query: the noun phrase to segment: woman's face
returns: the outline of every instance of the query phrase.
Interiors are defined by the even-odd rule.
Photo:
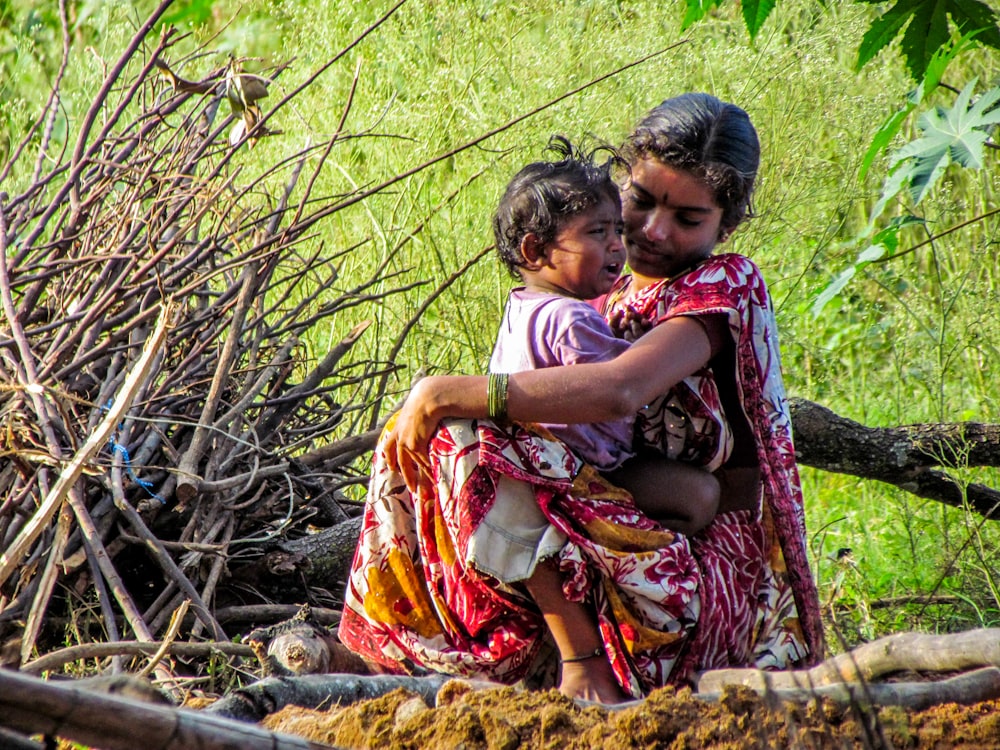
[[[646,158],[632,164],[630,177],[622,189],[624,240],[628,263],[638,284],[671,277],[710,255],[721,236],[722,209],[717,203],[712,192],[705,183],[688,172],[666,166],[654,158]]]

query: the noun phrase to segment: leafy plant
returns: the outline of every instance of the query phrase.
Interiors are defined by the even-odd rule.
[[[871,213],[865,236],[871,233],[877,220],[890,202],[905,190],[914,208],[924,200],[950,164],[972,169],[982,169],[992,129],[1000,123],[1000,87],[993,88],[972,101],[977,79],[973,78],[960,93],[951,108],[935,107],[921,113],[916,123],[921,136],[898,149],[889,159],[889,170],[880,195]],[[813,307],[813,315],[818,315],[829,302],[841,293],[858,272],[871,263],[888,260],[898,254],[901,230],[924,222],[921,218],[908,214],[890,219],[887,226],[876,232],[852,265],[840,272],[818,296]],[[866,156],[865,165],[870,164],[871,153],[884,142],[887,135],[898,128],[900,119],[911,113],[913,109],[912,103],[888,119]],[[911,97],[911,101],[921,101],[924,85],[935,81],[925,81]]]
[[[901,50],[911,75],[916,80],[921,80],[938,51],[948,45],[951,35],[948,22],[949,18],[961,35],[968,35],[978,32],[982,45],[1000,49],[1000,30],[997,25],[996,11],[979,0],[897,0],[894,5],[874,21],[862,40],[858,52],[857,69],[861,68],[875,57],[901,34]],[[883,0],[857,0],[871,5],[884,5]]]
[[[946,167],[953,162],[972,169],[982,169],[984,158],[984,147],[990,136],[991,129],[1000,123],[1000,110],[995,107],[1000,98],[1000,87],[989,90],[975,101],[970,102],[978,79],[973,79],[962,90],[951,108],[936,107],[923,113],[918,119],[917,126],[922,136],[897,150],[890,161],[889,174],[878,203],[872,213],[873,220],[879,216],[887,203],[906,187],[914,204],[919,204],[938,180]]]
[[[941,50],[947,47],[952,38],[952,24],[960,36],[977,35],[980,44],[1000,49],[1000,29],[997,22],[997,12],[980,0],[897,0],[892,6],[874,20],[859,44],[856,69],[860,70],[901,35],[901,49],[907,68],[914,80],[924,79],[930,66]],[[755,39],[776,7],[778,0],[742,0],[741,7],[743,18],[751,39]],[[703,19],[714,8],[722,5],[723,0],[687,0],[687,10],[682,23],[682,30]],[[855,0],[867,5],[886,5],[885,0]]]

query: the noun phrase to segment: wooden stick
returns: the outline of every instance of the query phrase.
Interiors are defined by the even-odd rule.
[[[164,305],[154,331],[147,342],[139,359],[130,371],[119,393],[96,429],[68,463],[38,509],[10,546],[0,556],[0,587],[4,584],[27,554],[30,547],[48,524],[79,478],[84,467],[105,444],[132,403],[133,398],[148,374],[147,369],[166,337],[167,325],[172,312],[171,305]]]
[[[253,725],[205,713],[140,702],[119,696],[98,693],[70,684],[48,682],[11,671],[0,670],[0,724],[23,733],[53,735],[107,750],[133,750],[139,746],[161,750],[291,750],[327,750],[331,747],[286,734],[273,733]]]
[[[256,282],[259,266],[256,262],[245,265],[242,274],[240,291],[230,325],[230,331],[223,347],[195,434],[187,451],[182,458],[178,471],[180,477],[175,491],[182,504],[191,501],[198,493],[202,478],[198,473],[198,466],[205,448],[211,426],[215,420],[224,385],[231,375],[232,366],[235,359],[237,344],[241,336],[247,313],[251,306],[257,286]]]
[[[842,707],[857,705],[882,707],[897,706],[912,711],[922,711],[934,706],[950,703],[967,705],[1000,698],[1000,668],[986,667],[940,681],[884,683],[845,683],[796,688],[774,688],[767,686],[768,678],[776,673],[765,673],[764,684],[749,686],[756,692],[779,701],[803,703],[820,698],[832,701]],[[706,700],[718,701],[722,692],[699,693],[695,696]]]
[[[132,656],[155,654],[165,644],[161,642],[125,641],[112,641],[108,642],[80,644],[48,653],[21,666],[21,672],[37,675],[58,669],[66,664],[85,659],[97,659],[115,655]],[[202,658],[218,653],[236,657],[254,658],[254,653],[248,645],[233,643],[229,641],[211,642],[175,642],[167,645],[166,654],[189,658]]]
[[[21,662],[27,661],[35,647],[36,640],[41,628],[58,575],[58,564],[61,560],[69,535],[73,513],[64,505],[56,524],[54,536],[46,561],[45,567],[21,637]]]
[[[764,672],[754,669],[724,669],[705,672],[698,681],[698,692],[716,692],[726,685],[744,685],[761,690],[767,685],[774,689],[804,689],[841,683],[869,683],[884,675],[905,671],[930,672],[961,671],[979,667],[1000,665],[1000,628],[988,628],[946,635],[930,635],[918,633],[902,633],[888,636],[860,646],[852,651],[833,657],[810,669],[779,672]]]

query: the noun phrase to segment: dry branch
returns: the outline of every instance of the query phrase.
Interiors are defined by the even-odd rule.
[[[698,681],[698,690],[706,692],[719,691],[724,685],[739,684],[761,689],[765,686],[775,689],[799,689],[845,683],[869,683],[888,675],[900,672],[938,673],[957,672],[987,666],[1000,666],[1000,629],[990,628],[945,635],[906,633],[894,634],[860,646],[849,652],[830,658],[810,669],[778,672],[764,672],[752,669],[725,669],[706,672]]]
[[[0,642],[17,642],[22,662],[63,637],[44,626],[97,591],[102,615],[87,626],[117,642],[124,618],[141,642],[155,642],[182,598],[191,602],[191,615],[177,627],[195,637],[204,627],[217,642],[231,638],[211,612],[227,605],[268,606],[276,594],[300,599],[322,594],[261,579],[256,564],[275,545],[357,516],[356,506],[339,507],[335,488],[357,480],[349,463],[371,444],[370,436],[342,435],[345,413],[373,411],[393,364],[357,356],[354,346],[368,325],[350,317],[369,301],[377,302],[418,285],[383,263],[351,289],[336,286],[337,264],[365,241],[331,254],[312,240],[306,229],[349,204],[352,194],[323,202],[310,195],[324,166],[309,146],[273,167],[244,163],[245,143],[279,131],[262,125],[290,103],[290,94],[265,113],[247,85],[279,76],[284,67],[246,77],[235,58],[193,83],[172,72],[204,58],[203,49],[167,62],[178,40],[169,29],[156,41],[146,35],[170,3],[163,1],[114,62],[92,108],[69,134],[70,152],[62,162],[39,159],[33,170],[20,164],[30,143],[22,143],[2,171],[10,195],[0,197],[0,290],[0,449],[7,460],[0,479]],[[302,337],[314,325],[330,329],[335,318],[352,331],[336,348],[311,360]],[[231,143],[227,130],[252,108],[258,120]],[[223,112],[236,87],[242,111],[229,118]],[[307,161],[316,165],[305,192],[296,186]],[[383,23],[391,11],[335,55],[336,59]],[[283,186],[274,188],[282,169],[288,174]],[[64,41],[72,39],[64,14]],[[59,76],[50,102],[58,101]]]
[[[115,695],[100,694],[73,684],[49,682],[0,669],[0,725],[17,732],[61,737],[108,750],[132,750],[138,746],[174,750],[316,750],[332,747],[293,736],[269,732],[259,727],[206,713],[145,703]]]
[[[804,703],[817,699],[829,700],[843,707],[862,705],[880,707],[897,706],[912,711],[921,711],[931,707],[948,703],[967,705],[1000,698],[1000,668],[987,667],[944,680],[929,682],[905,682],[866,684],[858,683],[846,683],[796,688],[774,688],[769,685],[766,676],[762,683],[747,685],[757,692],[778,701]],[[722,692],[699,693],[698,697],[708,700],[718,700]]]
[[[207,658],[214,654],[221,654],[233,657],[253,658],[254,653],[249,646],[226,641],[220,642],[184,642],[176,641],[168,644],[157,642],[112,641],[108,642],[81,644],[50,652],[34,660],[25,662],[21,667],[21,671],[27,674],[39,675],[45,672],[58,670],[65,665],[81,660],[100,659],[116,655],[152,655],[162,649],[168,654],[186,658]]]

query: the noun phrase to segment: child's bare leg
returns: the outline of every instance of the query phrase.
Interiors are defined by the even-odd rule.
[[[592,611],[583,604],[567,600],[562,589],[562,580],[554,559],[547,559],[537,565],[534,573],[526,582],[527,589],[539,607],[563,660],[584,656],[589,658],[561,663],[560,692],[569,697],[604,703],[618,703],[629,699],[616,680],[607,657],[604,653],[602,640]]]
[[[694,534],[709,524],[717,513],[720,501],[720,483],[715,476],[704,469],[656,455],[643,455],[631,459],[618,469],[607,474],[608,480],[631,493],[637,507],[650,517],[670,529],[686,535]]]

